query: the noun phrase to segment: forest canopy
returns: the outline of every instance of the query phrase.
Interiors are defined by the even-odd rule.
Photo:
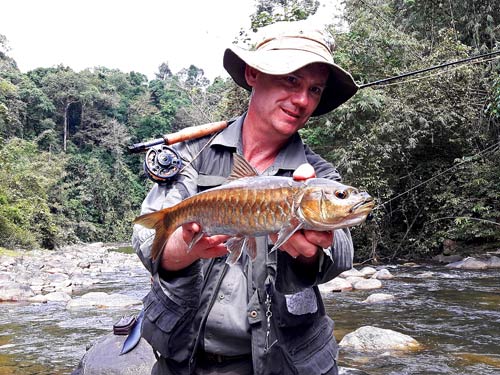
[[[131,223],[152,183],[144,175],[141,156],[127,155],[127,145],[146,140],[189,126],[231,118],[245,111],[248,94],[229,79],[207,79],[202,69],[192,65],[174,74],[167,64],[160,62],[155,78],[149,80],[144,74],[97,67],[77,72],[66,66],[43,67],[22,73],[8,53],[8,36],[0,36],[0,246],[10,248],[54,248],[77,241],[129,241],[132,228]],[[379,202],[372,221],[353,229],[357,260],[392,260],[428,257],[442,251],[444,243],[461,244],[468,248],[498,248],[500,244],[500,124],[500,64],[497,56],[360,90],[355,97],[332,113],[313,119],[301,133],[307,144],[339,168],[345,182],[367,190]],[[500,2],[486,0],[478,1],[346,0],[343,18],[348,28],[329,25],[328,30],[336,42],[334,61],[352,73],[356,81],[360,84],[500,49]],[[251,18],[252,30],[243,30],[238,37],[243,42],[256,30],[274,22],[307,19],[319,6],[318,1],[282,1],[259,0]]]

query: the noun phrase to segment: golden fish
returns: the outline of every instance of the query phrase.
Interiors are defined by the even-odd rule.
[[[244,248],[253,260],[256,255],[255,237],[274,233],[278,233],[278,238],[271,251],[277,249],[297,231],[303,229],[326,231],[353,226],[362,223],[374,207],[374,201],[371,196],[354,188],[332,180],[321,178],[312,178],[305,181],[296,181],[289,177],[267,176],[259,176],[255,169],[241,156],[235,154],[233,168],[227,184],[196,194],[171,207],[137,217],[133,222],[149,228],[154,228],[156,232],[151,254],[154,261],[159,257],[170,235],[182,224],[196,221],[202,228],[189,245],[189,249],[204,235],[226,234],[234,237],[225,242],[229,252],[228,263],[235,263]]]

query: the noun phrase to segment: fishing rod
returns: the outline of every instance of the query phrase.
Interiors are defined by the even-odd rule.
[[[182,161],[180,156],[176,150],[170,146],[177,143],[198,138],[219,132],[227,127],[233,121],[219,121],[186,128],[174,133],[166,134],[159,138],[144,142],[133,144],[127,147],[129,154],[146,153],[144,160],[144,170],[147,176],[153,181],[159,183],[167,182],[180,172],[182,168]]]
[[[380,85],[399,79],[414,75],[431,71],[442,68],[460,64],[500,54],[500,50],[495,51],[458,60],[437,65],[431,67],[425,68],[418,70],[409,72],[396,76],[383,79],[360,85],[359,84],[359,89]]]

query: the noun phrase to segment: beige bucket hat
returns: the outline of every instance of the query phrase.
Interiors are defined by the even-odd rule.
[[[269,35],[252,50],[247,50],[234,46],[226,49],[224,54],[223,65],[226,70],[238,85],[248,90],[252,90],[246,81],[244,72],[246,64],[266,74],[276,75],[289,74],[307,65],[314,63],[322,63],[329,66],[331,72],[319,104],[312,116],[318,116],[329,112],[348,100],[357,92],[358,86],[350,74],[335,63],[333,59],[330,44],[325,36],[321,31],[312,29],[287,27]]]

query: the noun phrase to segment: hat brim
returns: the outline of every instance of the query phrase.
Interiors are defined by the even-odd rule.
[[[341,105],[355,95],[359,88],[350,74],[339,66],[327,60],[323,57],[306,51],[296,50],[275,50],[261,51],[257,54],[253,51],[248,51],[235,47],[231,48],[227,48],[224,54],[223,63],[224,68],[238,85],[250,91],[251,88],[246,81],[245,76],[245,66],[248,65],[266,74],[277,75],[288,74],[302,68],[307,65],[314,63],[322,63],[328,66],[331,72],[319,103],[312,116],[318,116],[329,112]],[[276,64],[277,60],[281,63]]]

